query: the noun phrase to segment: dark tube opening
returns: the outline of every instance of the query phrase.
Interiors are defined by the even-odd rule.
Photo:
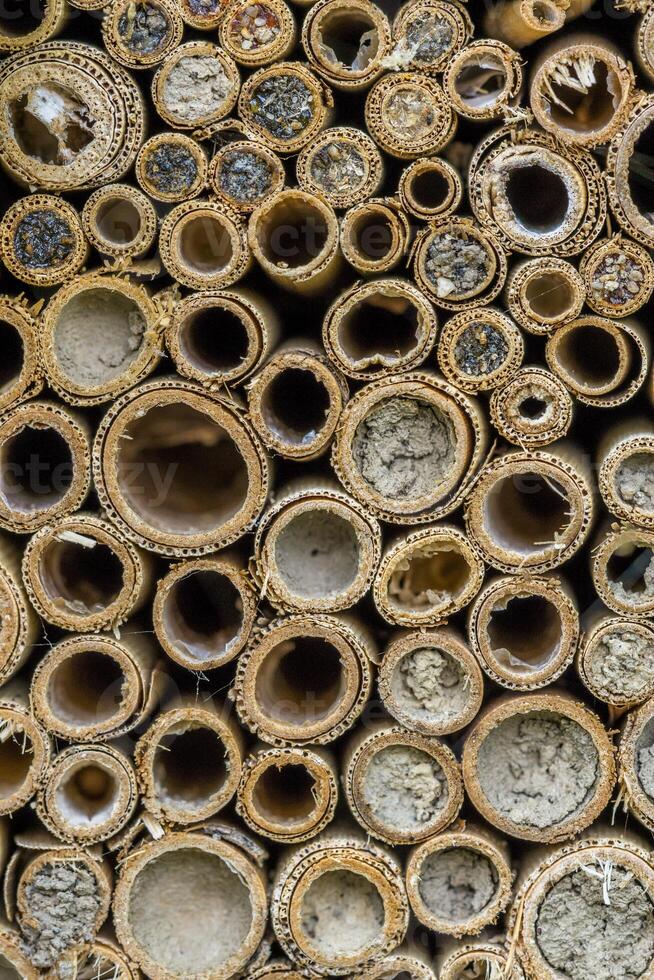
[[[38,573],[43,589],[54,604],[63,604],[70,611],[86,615],[104,610],[117,599],[124,583],[122,562],[109,546],[96,542],[92,548],[73,541],[54,540],[50,541],[41,556]]]
[[[73,457],[68,443],[56,429],[46,426],[38,427],[34,424],[27,424],[6,440],[0,450],[0,493],[7,507],[24,514],[45,510],[54,506],[64,499],[73,482]]]
[[[228,577],[216,571],[198,570],[179,579],[170,589],[165,600],[163,616],[166,634],[174,646],[197,663],[217,657],[226,652],[239,635],[243,624],[243,604],[238,589]]]
[[[242,317],[231,310],[219,305],[215,305],[191,312],[180,325],[179,342],[182,353],[193,367],[209,375],[220,375],[234,371],[243,363],[247,356],[249,348],[249,338]]]
[[[261,411],[266,424],[275,435],[287,443],[300,446],[306,443],[314,441],[318,433],[323,429],[330,406],[330,396],[323,382],[311,371],[297,368],[287,368],[275,376],[266,387],[261,399]]]

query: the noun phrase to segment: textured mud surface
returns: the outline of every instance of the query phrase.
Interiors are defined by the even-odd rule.
[[[85,867],[79,864],[58,862],[46,865],[31,878],[26,889],[26,900],[30,918],[35,925],[23,926],[25,953],[39,969],[50,968],[71,945],[93,939],[96,921],[101,904],[96,877]]]
[[[644,274],[640,265],[624,253],[608,255],[598,266],[592,278],[591,285],[591,293],[594,300],[617,307],[624,306],[632,302],[644,286]]]
[[[576,722],[552,712],[536,711],[510,717],[492,730],[481,747],[478,758],[478,776],[483,793],[498,812],[515,823],[541,828],[554,826],[578,811],[590,796],[597,778],[599,761],[597,751],[590,735]]]
[[[610,888],[606,894],[605,869],[598,867],[581,868],[557,882],[546,895],[539,909],[536,924],[536,937],[539,948],[549,965],[571,980],[626,980],[639,977],[650,967],[654,954],[654,908],[642,884],[626,869],[614,866],[611,872]]]
[[[358,426],[353,443],[354,460],[364,480],[376,491],[385,497],[393,499],[409,498],[413,500],[434,492],[434,487],[445,479],[455,462],[456,447],[452,426],[447,419],[428,404],[411,398],[397,397],[387,399],[377,405]]]
[[[273,43],[280,34],[281,28],[279,19],[272,9],[266,4],[253,3],[241,6],[230,24],[230,40],[232,44],[245,52],[250,51],[256,51]]]
[[[340,516],[326,511],[317,510],[299,515],[285,527],[277,539],[275,547],[275,557],[280,574],[284,582],[291,591],[300,596],[321,598],[338,595],[354,581],[359,567],[359,549],[356,534],[351,524]]]
[[[32,269],[44,269],[55,268],[63,263],[74,249],[74,236],[69,224],[55,212],[50,210],[40,210],[28,213],[18,222],[14,235],[14,249],[17,259],[26,267]]]
[[[489,255],[476,239],[462,235],[455,235],[448,233],[441,233],[434,237],[427,251],[425,266],[426,275],[435,288],[438,297],[444,299],[450,297],[454,299],[461,296],[473,295],[480,290],[487,278],[489,270]]]
[[[408,87],[393,92],[384,104],[386,127],[393,133],[398,133],[401,139],[414,141],[429,134],[435,126],[439,115],[428,90]]]
[[[188,122],[200,122],[212,116],[219,111],[232,91],[234,83],[226,74],[220,61],[208,55],[182,57],[167,75],[163,88],[163,100],[166,110],[173,115]]]
[[[410,746],[395,745],[384,748],[374,754],[366,770],[361,793],[374,816],[387,827],[404,831],[419,827],[434,820],[447,804],[449,796],[446,778],[438,762],[425,752]]]
[[[412,53],[412,60],[427,65],[437,61],[451,47],[453,40],[453,28],[449,22],[434,13],[428,13],[409,22],[405,35],[407,44]]]
[[[152,185],[159,193],[168,194],[181,194],[189,190],[197,180],[198,174],[197,163],[193,155],[186,147],[176,144],[161,144],[148,153],[145,164],[145,173]]]
[[[628,698],[637,698],[650,690],[654,682],[654,644],[648,643],[645,637],[627,630],[612,634],[607,634],[594,649],[587,668],[589,678],[595,687],[612,695]]]
[[[365,179],[366,171],[364,158],[356,147],[343,141],[332,141],[317,152],[313,157],[311,163],[311,175],[316,184],[330,194],[349,192],[355,192]]]
[[[459,336],[454,349],[454,357],[456,365],[464,374],[474,377],[481,377],[492,373],[500,369],[504,363],[509,353],[508,345],[501,331],[489,323],[477,322],[469,325]]]
[[[421,869],[419,892],[425,904],[433,914],[453,922],[465,922],[482,911],[494,897],[498,883],[496,870],[486,856],[477,851],[463,847],[432,852],[424,862]]]
[[[617,492],[624,503],[650,514],[654,513],[654,453],[645,452],[631,455],[622,462],[616,472],[615,481]]]
[[[450,654],[435,648],[421,648],[412,651],[401,659],[394,672],[391,685],[393,695],[397,703],[404,711],[421,720],[438,722],[444,724],[461,716],[470,699],[469,674]]]
[[[254,90],[250,104],[250,109],[256,122],[263,127],[276,138],[288,140],[293,139],[309,125],[314,115],[314,95],[302,79],[292,75],[281,74],[267,78]]]
[[[138,55],[147,56],[157,51],[166,41],[169,31],[169,21],[162,8],[155,4],[139,0],[139,2],[130,2],[124,15],[119,19],[118,28],[118,33],[122,41],[130,51]]]
[[[615,597],[629,607],[636,607],[654,595],[654,551],[647,546],[636,543],[631,562],[627,568],[620,573],[619,577],[614,579],[609,574],[609,586]]]
[[[376,939],[384,923],[384,911],[381,897],[372,883],[361,875],[344,870],[324,873],[311,884],[303,899],[301,924],[303,930],[320,952],[326,956],[351,955],[364,948]]]
[[[236,150],[226,153],[221,162],[219,178],[219,186],[223,192],[237,202],[250,203],[261,200],[271,188],[273,180],[272,170],[268,162],[258,154],[241,150]]]

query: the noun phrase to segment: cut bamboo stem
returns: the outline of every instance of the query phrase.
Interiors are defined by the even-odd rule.
[[[265,201],[277,195],[284,187],[286,176],[282,161],[273,151],[263,143],[250,139],[231,141],[221,148],[211,160],[209,179],[213,191],[231,207],[240,212],[248,214]]]
[[[607,607],[617,614],[631,616],[638,619],[646,619],[654,614],[654,530],[641,529],[627,524],[613,524],[601,530],[591,554],[591,574],[596,591]]]
[[[20,400],[38,395],[43,386],[43,373],[35,318],[26,303],[12,297],[0,294],[0,340],[3,352],[2,385],[0,389],[0,410],[4,412]]]
[[[392,156],[409,160],[423,155],[439,152],[452,138],[456,128],[457,119],[449,100],[440,84],[428,76],[417,72],[398,72],[385,75],[374,83],[367,97],[365,107],[365,118],[367,129],[380,148]]]
[[[158,64],[180,45],[183,32],[183,21],[177,5],[171,0],[148,0],[136,7],[130,0],[114,0],[102,21],[102,36],[105,47],[113,58],[130,69],[149,69]]]
[[[465,119],[482,123],[508,115],[518,101],[522,85],[522,62],[516,51],[491,35],[489,39],[476,40],[466,45],[449,60],[443,78],[443,86],[456,112]]]
[[[361,275],[368,276],[389,272],[402,261],[410,244],[411,230],[407,217],[394,198],[371,198],[366,201],[352,207],[346,213],[341,222],[340,241],[343,254],[348,263]]]
[[[170,276],[190,289],[213,289],[229,287],[244,276],[251,264],[251,255],[244,225],[239,215],[220,202],[209,199],[197,199],[180,203],[167,214],[161,225],[159,239],[159,248],[162,261]]]
[[[22,582],[20,572],[20,552],[14,541],[3,535],[0,539],[0,608],[2,612],[0,619],[0,686],[10,679],[23,665],[27,660],[39,635],[39,623]]]
[[[391,50],[391,27],[383,10],[369,0],[320,0],[312,4],[303,22],[302,43],[310,65],[335,89],[358,90],[368,87],[383,69],[384,60]]]
[[[593,311],[603,316],[622,317],[631,315],[648,302],[654,288],[654,262],[644,247],[618,235],[611,238],[598,240],[584,255],[580,264],[580,272],[584,280],[588,304]]]
[[[15,680],[3,685],[0,694],[0,757],[2,776],[0,787],[0,815],[12,814],[31,800],[45,777],[50,765],[52,749],[49,737],[43,728],[30,713],[27,689],[24,683]]]
[[[654,527],[654,501],[651,494],[651,483],[654,472],[654,426],[648,418],[636,418],[617,424],[606,432],[598,450],[598,485],[604,504],[611,514],[624,521],[647,528]]]
[[[82,212],[82,225],[89,242],[102,254],[117,257],[137,257],[143,255],[151,248],[157,233],[157,214],[148,197],[128,184],[111,184],[98,190],[88,198]]]
[[[154,75],[152,82],[152,98],[157,112],[166,123],[174,128],[191,129],[208,125],[221,119],[232,110],[238,99],[240,84],[240,76],[234,60],[218,45],[200,40],[187,42],[178,46],[167,56]]]
[[[581,313],[586,296],[585,280],[571,263],[563,259],[550,256],[542,256],[535,259],[522,260],[514,265],[508,277],[505,296],[509,312],[518,324],[532,334],[545,335],[577,318]]]
[[[87,258],[88,246],[77,211],[68,203],[53,195],[33,194],[15,202],[5,212],[0,225],[0,254],[7,269],[18,279],[30,285],[46,287],[62,283],[80,270]]]
[[[309,68],[300,62],[286,62],[278,66],[274,65],[262,68],[249,77],[243,85],[238,106],[239,117],[270,149],[285,155],[297,152],[310,143],[321,130],[330,124],[333,106],[333,97],[331,92]]]
[[[518,371],[524,356],[524,342],[521,332],[511,318],[495,308],[487,307],[481,309],[475,308],[457,313],[448,320],[438,336],[437,355],[439,366],[446,379],[461,390],[473,392],[485,391],[502,385]]]
[[[512,444],[522,448],[541,448],[564,438],[572,425],[574,412],[574,403],[571,395],[561,380],[543,368],[532,366],[522,367],[506,384],[492,391],[490,402],[490,420],[502,437]]]
[[[394,50],[384,59],[384,68],[415,70],[431,74],[441,71],[472,35],[474,28],[464,4],[450,0],[411,0],[400,7],[393,23]]]
[[[137,157],[135,171],[137,180],[144,192],[156,201],[175,203],[193,198],[205,189],[208,173],[208,162],[206,153],[196,141],[186,134],[177,132],[164,132],[150,137],[142,146]]]
[[[240,64],[248,68],[265,66],[287,57],[295,46],[297,30],[294,15],[284,0],[258,0],[254,5],[244,0],[231,0],[226,4],[219,29],[219,36],[222,47]]]
[[[463,184],[460,174],[450,163],[438,157],[426,157],[415,160],[402,172],[398,187],[398,191],[403,208],[410,214],[420,219],[427,220],[443,219],[454,213],[461,203],[463,196]],[[416,0],[421,5],[429,0]]]
[[[335,208],[348,208],[365,201],[379,190],[384,174],[384,165],[380,152],[368,135],[353,127],[335,127],[322,131],[315,140],[301,151],[296,162],[296,173],[299,186],[309,193],[323,197]]]
[[[622,615],[614,616],[605,611],[586,630],[576,658],[577,670],[582,681],[593,696],[615,708],[633,707],[652,697],[654,693],[654,627],[649,623]]]

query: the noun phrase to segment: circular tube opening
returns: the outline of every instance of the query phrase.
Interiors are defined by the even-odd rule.
[[[346,690],[344,669],[338,649],[322,638],[307,636],[298,636],[275,645],[261,664],[257,673],[255,689],[259,708],[266,717],[274,721],[296,726],[309,725],[329,717],[343,700]]]
[[[0,319],[0,349],[4,353],[0,362],[0,393],[8,392],[19,379],[23,370],[25,361],[25,352],[23,340],[18,330],[12,324]]]
[[[532,471],[526,471],[505,477],[494,484],[485,502],[486,524],[494,540],[504,548],[523,553],[537,551],[549,544],[554,543],[570,522],[570,502],[562,485],[553,479]]]
[[[353,871],[342,869],[326,870],[312,881],[303,896],[301,908],[301,928],[308,942],[323,956],[330,959],[341,956],[351,958],[379,940],[385,921],[384,904],[377,888],[367,877]]]
[[[109,546],[96,541],[92,548],[76,542],[51,539],[41,554],[38,573],[43,590],[53,603],[77,614],[90,615],[107,609],[119,596],[124,584],[124,569],[121,561]]]
[[[268,822],[286,827],[307,824],[316,809],[316,779],[303,764],[295,763],[281,764],[277,762],[266,767],[257,779],[252,796],[254,806],[260,815]]]
[[[411,353],[417,346],[420,340],[420,313],[414,301],[399,293],[372,292],[352,303],[340,319],[338,330],[338,338],[341,348],[354,365],[358,362],[364,362],[366,366],[375,355],[381,355],[386,359],[400,359]]]
[[[59,780],[54,795],[54,803],[58,811],[58,822],[66,824],[75,830],[92,828],[103,824],[110,820],[119,801],[121,788],[115,773],[107,766],[96,760],[95,762],[82,762],[72,765]]]
[[[163,620],[166,633],[173,645],[192,661],[199,663],[223,655],[237,639],[243,627],[243,603],[237,588],[227,576],[215,571],[205,569],[192,572],[175,582],[168,591],[164,603]]]
[[[293,594],[305,598],[325,598],[341,594],[351,586],[359,573],[360,555],[357,534],[351,522],[328,509],[316,507],[310,511],[304,511],[291,518],[276,537],[274,555],[278,574],[285,585]]]
[[[559,339],[556,345],[556,360],[567,376],[586,390],[606,390],[617,382],[621,373],[621,352],[616,335],[600,326],[587,324],[576,326]]]
[[[328,241],[329,231],[325,216],[320,208],[311,204],[308,199],[296,200],[286,197],[270,207],[256,224],[257,240],[264,258],[274,267],[278,267],[298,269],[313,264],[322,254]]]
[[[412,176],[409,183],[410,193],[413,199],[418,206],[426,211],[436,211],[441,209],[448,201],[452,194],[452,189],[449,183],[437,169],[435,167],[422,169]]]
[[[6,506],[23,514],[28,514],[49,509],[64,500],[73,483],[73,459],[70,447],[61,433],[52,427],[27,424],[6,439],[0,448],[0,494]]]
[[[524,295],[526,307],[541,320],[554,322],[563,318],[575,308],[575,297],[571,284],[563,274],[555,271],[534,273],[526,283]]]
[[[553,122],[562,129],[578,133],[591,133],[607,126],[614,117],[622,88],[619,77],[607,64],[587,53],[581,65],[582,51],[580,51],[580,59],[571,61],[567,58],[560,71],[556,72],[556,60],[548,81],[548,92],[553,97],[547,101],[549,114]],[[583,81],[578,77],[583,73]]]
[[[78,652],[61,660],[53,669],[49,679],[46,697],[48,708],[57,719],[75,728],[85,728],[108,722],[120,711],[125,692],[126,676],[120,664],[113,657],[98,651],[89,650]]]
[[[51,0],[30,0],[26,3],[20,3],[3,10],[3,15],[0,19],[0,35],[8,37],[23,37],[32,33],[40,27],[47,15]]]
[[[329,393],[322,381],[311,371],[297,368],[286,368],[278,373],[267,385],[261,397],[261,413],[268,428],[275,436],[287,444],[301,446],[314,441],[324,427],[330,406],[330,398]]]
[[[247,357],[250,345],[250,339],[242,317],[232,310],[217,304],[191,312],[181,323],[178,336],[181,352],[189,363],[198,370],[210,375],[221,375],[237,370]]]
[[[119,245],[127,245],[135,241],[140,235],[142,228],[142,221],[140,213],[134,204],[129,199],[118,197],[112,197],[103,201],[97,209],[95,216],[95,224],[99,237],[112,244]]]
[[[560,175],[545,167],[534,164],[513,166],[507,176],[505,194],[516,220],[529,232],[541,234],[554,231],[561,227],[568,214],[570,203],[568,189]]]
[[[376,262],[384,260],[392,250],[394,243],[394,228],[391,220],[383,211],[372,208],[357,216],[349,225],[349,232],[350,246],[363,258],[370,262]]]
[[[515,595],[493,608],[486,628],[492,655],[497,662],[513,672],[526,673],[539,670],[546,666],[559,652],[562,640],[562,624],[560,614],[554,603],[539,595]],[[534,623],[538,623],[538,629],[534,630]]]
[[[234,247],[232,238],[225,224],[218,216],[206,214],[194,217],[184,223],[179,232],[178,246],[180,260],[188,268],[202,275],[214,275],[228,268],[234,259]]]
[[[181,722],[174,728],[168,729],[156,746],[152,766],[155,795],[167,805],[187,810],[200,809],[213,797],[223,790],[227,776],[225,747],[218,733],[207,727],[191,727],[185,722]]]

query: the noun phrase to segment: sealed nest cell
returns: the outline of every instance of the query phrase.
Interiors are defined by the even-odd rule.
[[[283,165],[278,156],[264,144],[251,140],[236,140],[227,144],[218,151],[212,159],[209,174],[209,180],[214,193],[237,211],[249,213],[265,200],[278,194],[284,187],[286,177]]]
[[[393,50],[384,60],[385,68],[416,70],[430,74],[442,71],[452,57],[469,38],[473,30],[472,22],[463,4],[438,0],[411,0],[401,6],[393,22]]]
[[[227,4],[220,24],[219,35],[222,47],[240,64],[247,68],[264,66],[280,60],[287,56],[294,47],[296,39],[296,27],[294,15],[284,0],[263,0],[259,2],[251,3],[246,0],[231,0]]]
[[[199,144],[190,137],[181,133],[167,132],[154,135],[141,147],[136,163],[136,177],[142,189],[151,197],[158,201],[174,203],[192,198],[204,190],[207,181],[208,165],[206,154]]]
[[[614,516],[638,526],[650,528],[654,525],[654,497],[652,493],[654,477],[654,432],[644,419],[615,427],[607,433],[604,441],[598,477],[600,492],[605,505]]]
[[[392,156],[411,160],[426,153],[436,153],[450,141],[456,128],[456,118],[449,101],[439,83],[427,76],[416,72],[397,72],[384,76],[375,83],[367,97],[365,107],[366,125],[373,138],[381,148]]]
[[[619,778],[624,807],[631,813],[646,827],[651,830],[654,825],[654,724],[653,715],[654,703],[651,698],[628,712],[624,720],[618,743],[618,756]]]
[[[649,204],[648,190],[649,170],[647,161],[654,130],[654,99],[649,95],[642,95],[635,103],[620,130],[611,141],[607,158],[607,183],[611,207],[622,229],[632,238],[649,248],[654,240],[654,225]]]
[[[265,144],[278,153],[292,154],[309,144],[319,131],[329,124],[333,102],[331,93],[311,70],[300,62],[286,62],[281,65],[265,67],[251,75],[243,85],[238,106],[239,116]]]
[[[158,113],[165,122],[174,128],[191,129],[209,124],[226,116],[235,105],[239,93],[240,79],[237,67],[232,58],[217,45],[203,41],[190,41],[179,46],[167,56],[152,80],[152,97]]]
[[[304,20],[302,31],[302,43],[310,65],[334,87],[349,90],[365,88],[379,75],[384,66],[384,60],[391,49],[391,29],[385,13],[369,0],[319,0],[313,4]]]
[[[298,157],[296,167],[298,183],[305,191],[322,196],[336,208],[347,208],[371,197],[379,188],[383,175],[383,161],[378,149],[370,138],[359,130],[349,127],[335,127],[324,131],[308,146],[304,148]]]
[[[443,77],[443,87],[455,111],[465,119],[477,122],[486,122],[503,117],[518,100],[522,82],[522,64],[519,55],[500,40],[476,40],[465,46],[449,59]]]
[[[185,24],[199,31],[213,31],[218,27],[223,16],[226,5],[226,0],[179,0],[179,9]]]
[[[631,707],[651,698],[654,693],[654,670],[652,666],[654,653],[654,627],[649,623],[622,615],[616,616],[606,612],[595,617],[591,627],[586,629],[577,657],[577,670],[588,690],[598,699],[614,707]]]
[[[18,279],[30,285],[46,287],[58,284],[72,277],[82,266],[87,258],[88,246],[83,233],[79,217],[72,205],[53,195],[34,194],[16,201],[4,214],[0,227],[0,245],[2,261],[8,270]]]
[[[586,289],[587,303],[598,314],[613,317],[625,317],[635,312],[648,302],[654,288],[654,264],[647,250],[637,243],[628,240],[619,235],[611,239],[600,239],[584,254],[580,267]]]
[[[177,5],[168,0],[120,0],[111,4],[110,10],[102,22],[103,41],[107,50],[117,61],[131,69],[147,69],[160,62],[180,44],[183,31],[183,22]]]
[[[496,238],[483,224],[479,225],[467,218],[455,216],[448,219],[430,224],[418,237],[414,254],[414,274],[418,285],[431,299],[435,304],[449,310],[467,309],[491,302],[503,288],[507,272],[506,254]]]
[[[568,694],[550,692],[501,698],[489,704],[466,736],[462,761],[466,792],[475,808],[489,823],[510,836],[529,841],[556,842],[572,838],[596,819],[609,801],[615,782],[614,750],[610,738],[598,717]]]
[[[445,377],[460,389],[474,392],[497,388],[509,379],[518,370],[524,355],[524,343],[521,332],[511,319],[496,309],[486,307],[481,310],[474,309],[460,312],[451,317],[439,334],[437,350],[438,363]]]

